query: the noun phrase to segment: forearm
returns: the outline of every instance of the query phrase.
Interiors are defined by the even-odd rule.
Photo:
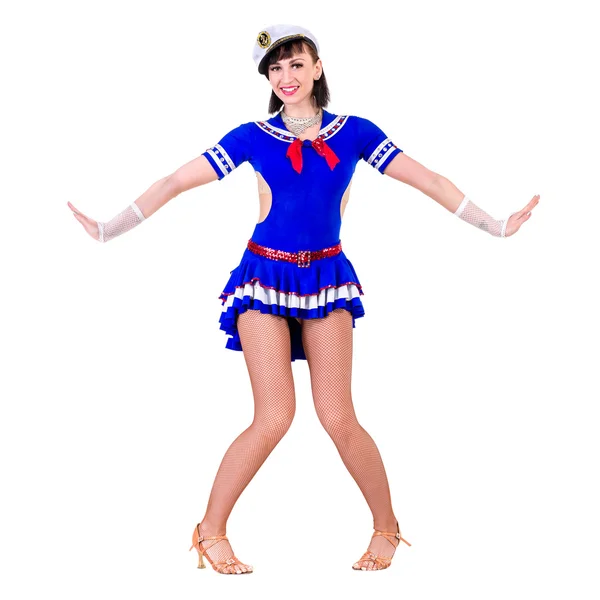
[[[510,216],[505,219],[497,220],[480,208],[474,203],[450,181],[437,173],[427,193],[431,198],[463,220],[474,226],[487,232],[496,237],[505,237],[506,224]]]
[[[426,194],[449,211],[455,213],[466,195],[458,189],[452,182],[445,177],[436,173]]]
[[[170,176],[167,176],[157,181],[136,200],[108,222],[98,222],[99,235],[98,238],[100,242],[106,242],[132,229],[153,214],[171,199],[178,195],[178,193]]]
[[[137,206],[143,214],[146,219],[167,203],[171,199],[178,195],[171,177],[167,176],[153,183],[135,202]]]

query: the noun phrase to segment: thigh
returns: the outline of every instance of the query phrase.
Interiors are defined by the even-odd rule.
[[[353,339],[352,314],[345,309],[340,308],[333,311],[325,317],[317,319],[304,319],[302,326],[302,340],[310,372],[313,397],[317,408],[324,402],[338,402],[351,403],[350,394],[352,367],[352,349]]]
[[[255,419],[262,419],[267,413],[271,419],[274,411],[285,419],[293,415],[295,408],[295,393],[291,362],[290,332],[286,318],[252,309],[249,309],[237,316],[237,326],[255,400]]]

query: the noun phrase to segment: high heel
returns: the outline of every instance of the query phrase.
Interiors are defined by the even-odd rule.
[[[355,570],[380,570],[385,569],[391,566],[392,557],[379,556],[370,551],[366,551],[361,558],[351,567]],[[400,544],[403,540],[408,546],[412,546],[408,541],[401,536],[400,529],[397,521],[396,520],[397,533],[386,532],[375,530],[372,536],[372,538],[379,535],[385,537],[396,549]],[[369,569],[364,566],[359,566],[360,563],[365,561],[370,561],[374,563],[375,567],[374,569]],[[398,539],[398,543],[396,546],[389,537]]]
[[[193,534],[193,542],[190,551],[194,548],[198,551],[199,559],[198,568],[202,569],[206,567],[203,558],[204,554],[215,571],[222,574],[244,574],[253,572],[253,567],[241,562],[235,555],[225,561],[215,563],[206,552],[211,547],[219,542],[215,542],[207,548],[202,548],[200,544],[208,540],[225,540],[229,541],[226,535],[218,536],[203,536],[200,532],[200,523],[198,523]],[[246,571],[242,570],[241,573],[237,573],[237,571],[229,572],[225,571],[226,568],[233,565],[237,566],[241,569],[246,568]]]

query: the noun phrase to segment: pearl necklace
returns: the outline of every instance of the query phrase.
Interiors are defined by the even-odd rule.
[[[288,129],[297,136],[303,133],[308,128],[321,121],[322,117],[322,110],[320,107],[318,111],[314,116],[301,118],[288,116],[282,109],[280,113],[283,121]]]

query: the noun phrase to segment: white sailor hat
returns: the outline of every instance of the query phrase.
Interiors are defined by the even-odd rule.
[[[313,46],[318,54],[319,52],[319,46],[316,38],[311,32],[304,28],[296,25],[284,24],[275,24],[267,27],[260,31],[254,44],[253,51],[253,58],[257,66],[260,74],[265,74],[267,64],[266,57],[269,52],[275,48],[288,41],[295,39],[302,39]]]

